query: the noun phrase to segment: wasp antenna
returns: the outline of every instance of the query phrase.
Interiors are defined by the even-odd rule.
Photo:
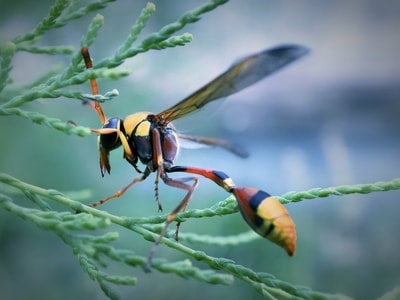
[[[89,105],[94,109],[95,109],[99,116],[101,123],[104,124],[106,123],[106,118],[99,102],[95,101],[88,101]],[[81,49],[81,53],[85,63],[86,68],[89,69],[93,67],[92,61],[90,57],[89,49],[86,47],[82,47]],[[96,79],[92,78],[91,77],[90,82],[93,96],[94,95],[98,95],[99,91]]]
[[[81,53],[85,63],[85,65],[87,69],[92,68],[92,62],[90,57],[89,50],[88,48],[84,46],[84,47],[81,48]]]

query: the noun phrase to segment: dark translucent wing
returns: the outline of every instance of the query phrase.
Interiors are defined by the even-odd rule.
[[[222,74],[189,96],[168,109],[160,113],[156,116],[162,124],[168,123],[204,106],[210,102],[227,96],[237,92],[253,84],[283,67],[305,55],[309,52],[306,47],[295,45],[283,45],[254,54],[244,58],[237,62]]]
[[[196,143],[209,146],[214,146],[223,148],[228,151],[242,158],[245,158],[249,156],[248,152],[242,147],[240,145],[234,144],[227,140],[217,138],[200,136],[186,135],[187,134],[178,133],[179,138],[185,140]]]

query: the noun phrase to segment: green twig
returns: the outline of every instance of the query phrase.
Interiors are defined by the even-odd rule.
[[[9,74],[12,68],[12,61],[14,54],[16,50],[15,44],[11,42],[9,42],[3,45],[0,45],[0,93],[9,82],[10,80]]]
[[[303,192],[289,192],[277,198],[283,203],[296,202],[301,201],[305,199],[312,199],[326,197],[333,195],[341,196],[346,195],[357,193],[358,194],[366,194],[374,192],[378,192],[394,190],[400,190],[400,178],[396,178],[391,181],[383,182],[384,181],[368,184],[344,185],[341,186],[324,188],[316,188]]]
[[[0,174],[0,182],[21,191],[31,198],[34,194],[34,202],[45,211],[22,207],[13,203],[9,197],[5,196],[0,197],[0,205],[6,210],[45,229],[53,231],[72,247],[82,266],[91,278],[97,281],[105,293],[112,299],[115,295],[106,282],[117,284],[136,284],[136,278],[106,274],[98,269],[97,265],[107,266],[102,255],[117,262],[123,262],[134,267],[143,267],[146,262],[146,256],[138,256],[127,250],[117,250],[109,244],[118,239],[118,233],[111,232],[99,236],[75,233],[69,231],[78,232],[82,230],[95,230],[102,229],[114,224],[124,227],[140,235],[146,240],[153,242],[158,236],[161,227],[148,225],[164,222],[166,216],[139,218],[132,218],[116,216],[109,213],[85,206],[56,191],[44,189],[28,184],[6,174]],[[186,260],[174,263],[167,262],[163,259],[154,259],[153,268],[161,272],[172,273],[185,278],[190,277],[200,281],[216,284],[232,284],[232,276],[246,282],[267,299],[279,298],[284,299],[295,297],[302,299],[318,298],[323,299],[343,299],[342,295],[333,295],[316,292],[304,287],[295,286],[280,280],[269,274],[255,272],[228,259],[213,257],[177,242],[173,239],[163,238],[161,243],[207,265],[212,269],[220,271],[202,270],[192,265],[190,261]],[[314,189],[304,192],[290,193],[292,200],[286,201],[296,201],[310,194],[316,198],[319,190],[321,198],[329,195],[344,195],[354,193],[369,193],[400,189],[400,178],[387,182],[380,182],[373,184],[363,184],[333,187],[326,189]],[[178,214],[177,219],[182,220],[194,217],[207,217],[237,212],[236,208],[231,205],[232,200],[228,199],[210,208],[199,210],[192,210]],[[182,240],[189,242],[198,242],[223,245],[234,244],[235,236],[216,243],[217,237],[197,236],[193,233],[186,234],[182,233]],[[53,201],[63,205],[75,211],[82,211],[81,215],[68,212],[55,212],[48,209]],[[235,237],[239,242],[248,242],[252,239],[251,234],[246,233]]]
[[[189,24],[200,20],[200,16],[229,1],[227,0],[212,0],[207,2],[203,5],[193,10],[187,12],[176,21],[161,28],[157,33],[153,33],[142,40],[140,46],[132,48],[130,46],[136,38],[136,34],[141,31],[141,25],[135,24],[132,28],[129,38],[125,42],[125,43],[120,49],[112,58],[106,59],[97,63],[97,67],[110,66],[118,66],[126,59],[146,51],[156,49],[161,49],[169,47],[181,46],[191,41],[192,37],[191,35],[186,33],[178,36],[172,36],[177,32]],[[139,18],[139,23],[146,23],[148,16],[152,14],[154,10],[154,5],[150,4],[143,10]]]
[[[132,45],[137,39],[141,32],[145,27],[151,16],[154,14],[155,10],[155,5],[152,3],[148,3],[144,9],[142,11],[134,25],[131,29],[129,34],[127,38],[120,48],[116,51],[115,57],[118,57],[122,62],[123,53],[124,53],[129,50],[129,49]]]
[[[32,121],[33,122],[38,124],[42,124],[54,129],[61,131],[67,134],[74,134],[82,137],[90,135],[91,132],[89,128],[80,126],[76,126],[68,122],[63,121],[57,118],[51,118],[37,112],[31,111],[22,110],[18,108],[11,108],[7,109],[0,109],[0,115],[16,115]]]

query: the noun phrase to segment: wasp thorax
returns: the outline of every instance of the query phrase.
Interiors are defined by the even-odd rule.
[[[161,160],[168,165],[172,165],[178,153],[178,139],[173,124],[159,125],[153,117],[154,115],[147,112],[140,112],[127,116],[123,122],[125,133],[130,151],[130,156],[125,152],[125,157],[131,162],[138,159],[151,170],[154,170],[156,162],[160,160],[156,156],[155,158],[154,153],[158,153],[162,155]],[[133,163],[134,167],[137,163]],[[158,148],[157,150],[153,148]]]

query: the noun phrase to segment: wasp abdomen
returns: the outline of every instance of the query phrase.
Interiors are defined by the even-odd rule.
[[[161,133],[162,133],[161,138],[161,144],[164,163],[165,164],[169,167],[173,165],[179,153],[179,146],[178,137],[176,133],[174,127],[173,129],[172,124],[168,124],[166,129],[165,127]]]
[[[263,191],[254,188],[242,187],[236,187],[232,191],[236,198],[243,217],[253,230],[262,236],[285,249],[287,253],[291,256],[295,253],[297,237],[296,232],[295,225],[286,208],[274,197]]]

